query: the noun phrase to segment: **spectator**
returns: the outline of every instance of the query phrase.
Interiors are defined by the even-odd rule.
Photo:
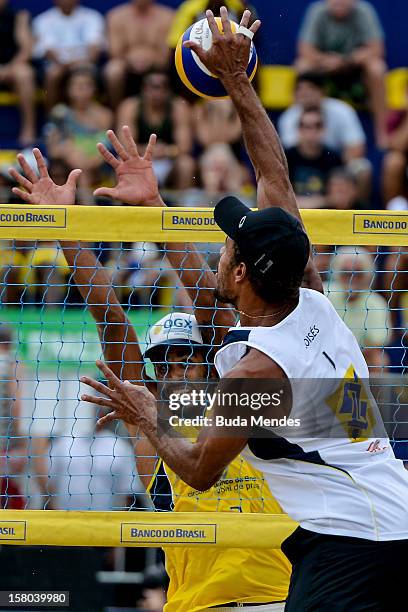
[[[360,199],[367,202],[370,198],[372,173],[370,162],[365,158],[366,150],[366,138],[363,128],[356,112],[350,105],[340,100],[325,96],[323,76],[317,72],[307,72],[299,75],[297,79],[295,91],[295,104],[282,113],[278,122],[278,128],[284,147],[289,148],[298,144],[298,122],[302,111],[311,107],[319,107],[323,114],[325,122],[324,142],[327,147],[335,151],[340,155],[350,171],[356,176]]]
[[[298,140],[298,145],[290,148],[286,152],[290,177],[300,208],[320,208],[325,206],[325,198],[327,182],[330,172],[335,168],[341,166],[342,162],[337,153],[324,147],[323,143],[325,126],[323,114],[319,108],[309,108],[300,115],[298,126],[299,135]]]
[[[337,311],[349,328],[355,335],[370,368],[375,368],[374,373],[380,373],[388,364],[388,359],[384,349],[388,344],[390,337],[391,320],[386,300],[378,293],[372,290],[376,272],[373,257],[369,251],[361,247],[339,247],[332,259],[331,265],[332,277],[327,284],[327,295]]]
[[[98,11],[79,5],[79,0],[54,0],[55,7],[50,9],[39,15],[33,20],[33,27],[36,43],[34,53],[36,58],[43,60],[45,71],[45,89],[47,93],[46,99],[47,107],[51,108],[59,101],[60,83],[69,70],[84,64],[96,64],[100,57],[104,44],[104,21],[102,16]]]
[[[189,106],[183,99],[173,96],[170,89],[169,78],[165,72],[153,71],[143,77],[140,97],[134,97],[124,100],[118,111],[118,127],[127,125],[131,127],[134,138],[142,150],[147,144],[151,133],[156,133],[158,140],[155,149],[154,169],[160,185],[165,185],[172,173],[172,186],[178,189],[188,189],[192,184],[195,164],[191,156],[192,146],[191,111]]]
[[[384,202],[387,204],[393,200],[402,196],[405,200],[405,208],[408,208],[408,176],[407,172],[408,168],[408,91],[407,94],[407,109],[400,111],[394,111],[390,113],[388,120],[388,141],[389,149],[384,158],[383,163],[383,170],[382,177]],[[400,208],[404,208],[403,204]]]
[[[358,198],[358,191],[356,179],[352,173],[346,169],[340,168],[335,168],[330,174],[327,184],[326,207],[338,210],[364,209],[365,205]]]
[[[105,67],[105,74],[111,105],[116,108],[125,95],[126,85],[126,80],[130,81],[133,91],[139,91],[141,76],[155,68],[163,69],[167,68],[169,58],[167,42],[168,33],[173,19],[174,11],[152,0],[132,0],[111,10],[107,16],[108,40],[110,60]]]
[[[307,11],[300,33],[297,66],[300,71],[317,70],[323,73],[336,88],[340,96],[344,90],[348,97],[353,95],[353,86],[359,87],[362,77],[368,93],[371,108],[374,115],[377,143],[382,148],[386,145],[385,116],[386,109],[384,80],[385,72],[383,33],[378,17],[372,5],[364,0],[320,0],[311,5]]]
[[[54,509],[67,510],[125,510],[129,507],[128,498],[133,494],[144,493],[135,469],[134,455],[132,447],[129,443],[105,427],[87,436],[78,436],[66,435],[52,438],[49,452],[50,464],[49,473],[53,504]]]
[[[66,88],[67,103],[56,105],[51,111],[48,123],[45,127],[45,136],[48,154],[51,160],[58,160],[66,165],[68,173],[72,168],[82,168],[80,187],[85,191],[90,189],[98,179],[98,174],[103,165],[103,161],[99,155],[96,146],[97,142],[106,140],[106,130],[112,126],[113,116],[111,111],[94,100],[96,89],[96,82],[94,74],[91,68],[84,67],[75,69],[69,76]]]
[[[0,0],[0,84],[11,85],[18,95],[21,112],[21,127],[19,139],[21,145],[26,146],[33,143],[36,138],[36,126],[34,96],[35,90],[35,83],[34,72],[30,64],[33,42],[29,22],[29,14],[25,11],[16,11],[9,6],[8,0]]]
[[[237,158],[240,158],[242,132],[240,120],[230,99],[223,100],[201,100],[195,104],[193,115],[193,119],[195,138],[199,145],[204,149],[214,144],[224,143],[231,146]]]
[[[240,165],[236,159],[229,145],[220,143],[209,146],[201,157],[200,162],[201,183],[207,199],[214,205],[216,197],[227,192],[239,193],[244,185],[246,177]]]
[[[11,509],[23,509],[25,505],[22,482],[23,474],[27,458],[26,442],[22,435],[20,422],[21,414],[21,370],[13,350],[13,342],[11,330],[3,324],[0,327],[0,508]]]

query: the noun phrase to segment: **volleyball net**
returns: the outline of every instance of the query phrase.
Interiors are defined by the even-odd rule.
[[[86,390],[79,380],[84,375],[98,376],[94,360],[104,357],[107,344],[120,346],[118,370],[124,373],[129,362],[137,363],[137,383],[156,378],[152,363],[142,363],[149,331],[166,313],[196,314],[200,301],[202,270],[192,268],[188,255],[193,243],[211,270],[216,269],[219,250],[225,238],[214,223],[212,209],[104,207],[40,207],[0,205],[0,480],[0,544],[88,546],[146,546],[201,545],[275,548],[296,526],[279,510],[260,474],[253,471],[239,458],[206,495],[185,487],[172,492],[165,489],[166,473],[156,456],[147,452],[138,473],[135,461],[134,438],[121,422],[108,429],[94,431],[99,409],[80,400]],[[389,431],[397,456],[408,460],[408,441],[397,426],[406,421],[408,351],[408,213],[311,210],[302,213],[328,297],[360,343],[373,376],[398,380],[388,402]],[[186,272],[197,272],[194,286],[188,286]],[[171,251],[178,251],[179,267],[172,265]],[[126,334],[119,335],[123,325],[122,311],[126,318]],[[70,244],[72,262],[67,261],[66,244]],[[213,347],[204,340],[208,360]]]

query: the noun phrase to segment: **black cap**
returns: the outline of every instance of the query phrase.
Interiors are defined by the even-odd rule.
[[[303,272],[308,261],[310,248],[309,240],[298,219],[281,208],[273,207],[261,210],[252,211],[238,199],[232,196],[228,196],[219,201],[214,210],[214,218],[218,226],[232,239],[236,242],[241,252],[253,273],[260,278],[267,279],[285,279],[285,277]]]

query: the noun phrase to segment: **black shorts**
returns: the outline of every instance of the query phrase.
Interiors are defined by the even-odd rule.
[[[407,590],[408,540],[381,542],[349,537],[324,535],[299,528],[282,544],[282,550],[291,562],[293,569],[285,612],[389,612],[400,609],[401,602],[405,602]]]

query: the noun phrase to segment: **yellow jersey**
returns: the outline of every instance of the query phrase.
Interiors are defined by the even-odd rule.
[[[290,563],[281,550],[251,549],[196,548],[186,547],[164,547],[167,571],[170,581],[164,612],[200,612],[212,606],[221,605],[229,602],[256,603],[278,602],[286,599],[291,571]],[[220,480],[209,491],[201,492],[193,489],[185,483],[160,460],[148,489],[157,510],[170,510],[178,512],[209,512],[282,513],[282,509],[272,495],[261,473],[239,455],[225,470]]]

